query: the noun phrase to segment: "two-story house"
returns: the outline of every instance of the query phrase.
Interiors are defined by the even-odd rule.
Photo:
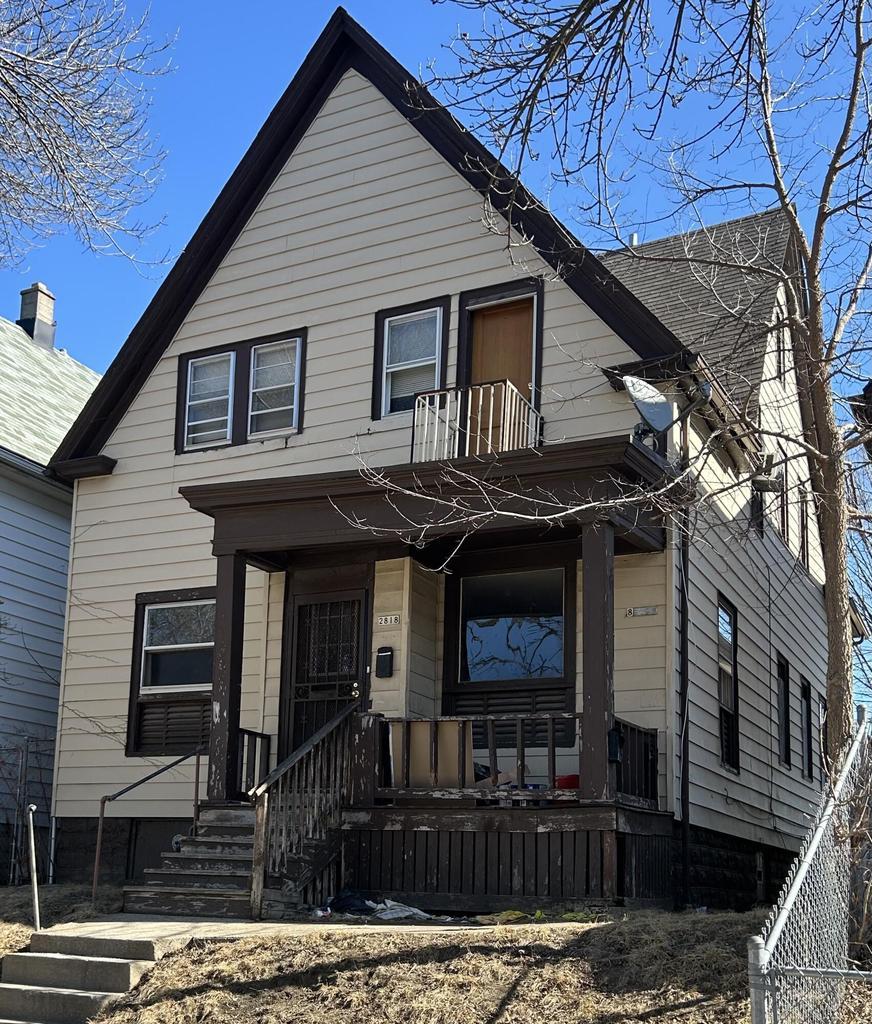
[[[46,465],[100,378],[55,345],[54,295],[40,282],[21,292],[20,316],[16,322],[0,317],[0,781],[0,877],[5,882],[17,882],[26,868],[25,819],[27,804],[36,803],[42,867],[47,861],[52,772],[61,670],[72,501],[72,486],[46,474]]]
[[[783,495],[756,495],[747,480],[761,453],[747,437],[730,435],[697,484],[704,490],[729,477],[736,485],[711,503],[706,533],[681,528],[680,515],[622,503],[629,490],[664,486],[683,448],[689,455],[737,401],[735,370],[762,417],[799,425],[795,375],[780,331],[746,337],[716,316],[684,263],[654,271],[624,252],[597,258],[527,194],[493,187],[494,159],[342,9],[332,18],[52,460],[54,473],[74,482],[75,534],[54,798],[59,877],[90,867],[101,797],[133,787],[104,807],[103,873],[138,878],[124,900],[129,910],[258,914],[321,899],[342,885],[439,909],[466,910],[582,902],[668,902],[687,888],[692,901],[749,904],[780,879],[821,790],[820,709],[826,662],[823,580],[815,513],[802,460],[789,461]],[[638,439],[639,414],[621,383],[627,373],[666,383],[678,410],[695,400],[697,411],[653,446]],[[769,214],[722,226],[779,259],[789,257],[780,218]],[[473,495],[480,480],[501,514],[452,515],[452,497]],[[484,223],[482,201],[514,222],[514,246]],[[574,506],[558,526],[541,518],[549,502]],[[429,523],[423,545],[410,534]]]

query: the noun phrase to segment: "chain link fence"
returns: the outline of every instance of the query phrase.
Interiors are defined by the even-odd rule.
[[[760,936],[749,939],[749,974],[752,1024],[842,1024],[842,1008],[848,983],[872,984],[872,973],[858,969],[869,948],[861,949],[868,927],[867,902],[872,866],[869,849],[870,791],[872,784],[872,757],[869,728],[865,714],[861,714],[856,735],[837,780],[823,792],[819,811]]]

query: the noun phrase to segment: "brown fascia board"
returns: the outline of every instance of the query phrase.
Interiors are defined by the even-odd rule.
[[[51,465],[98,453],[183,322],[191,308],[342,75],[351,67],[366,77],[422,135],[477,191],[487,196],[494,207],[511,220],[517,231],[530,241],[566,284],[643,359],[681,351],[681,342],[522,186],[515,186],[511,174],[381,46],[342,9],[338,8],[143,314],[54,455]]]
[[[88,456],[66,460],[52,462],[49,467],[50,473],[57,478],[69,482],[79,479],[111,475],[118,461],[106,455],[98,455]]]
[[[386,467],[378,470],[396,484],[426,491],[428,487],[444,486],[447,468],[488,479],[514,479],[535,484],[537,477],[550,477],[559,472],[594,472],[607,469],[618,472],[635,481],[650,483],[662,480],[670,471],[668,464],[659,456],[627,435],[558,444],[544,449],[506,453],[491,457],[460,458],[449,463],[435,462]],[[180,487],[179,492],[195,510],[211,515],[221,511],[255,506],[347,498],[372,495],[379,485],[370,482],[357,470],[278,478],[252,479]]]

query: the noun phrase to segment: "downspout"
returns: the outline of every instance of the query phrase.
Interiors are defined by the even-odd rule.
[[[690,554],[689,543],[690,511],[688,506],[684,506],[679,513],[680,549],[679,655],[681,733],[680,756],[681,773],[680,788],[681,820],[681,883],[678,903],[680,908],[688,906],[690,902],[690,790],[689,769],[690,753],[689,730],[690,723],[689,708],[689,572]],[[680,426],[681,463],[683,472],[690,466],[688,419],[684,419]]]

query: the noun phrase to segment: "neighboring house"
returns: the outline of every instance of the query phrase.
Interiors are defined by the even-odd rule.
[[[0,641],[0,882],[17,879],[23,824],[23,810],[29,801],[38,805],[37,823],[47,827],[51,801],[51,782],[62,659],[72,501],[72,487],[45,472],[46,464],[97,384],[99,376],[55,347],[54,296],[39,282],[22,292],[21,315],[16,323],[0,319]]]
[[[701,379],[714,380],[714,396],[687,430],[691,451],[732,400],[798,427],[797,385],[783,338],[764,329],[747,338],[722,323],[709,296],[668,266],[648,275],[626,252],[595,258],[522,190],[512,214],[525,247],[511,249],[481,222],[490,156],[434,101],[410,106],[411,76],[346,14],[338,10],[52,460],[54,473],[75,483],[76,537],[54,800],[61,876],[89,870],[100,796],[168,768],[108,806],[105,873],[147,878],[126,892],[128,909],[243,913],[321,897],[341,885],[453,911],[578,901],[671,901],[686,863],[693,901],[745,905],[773,890],[795,850],[822,786],[819,709],[825,681],[826,639],[818,529],[802,460],[791,461],[785,494],[760,498],[744,485],[713,504],[714,525],[684,548],[674,522],[651,513],[577,516],[560,527],[488,523],[442,568],[464,527],[440,526],[434,545],[411,547],[396,532],[431,508],[425,496],[386,498],[360,465],[385,469],[394,485],[446,489],[444,461],[533,495],[621,495],[625,484],[661,481],[670,464],[633,435],[640,418],[609,367],[675,382],[693,395]],[[780,260],[789,258],[779,217],[766,215],[721,226]],[[757,465],[753,443],[731,437],[702,486]],[[174,835],[189,830],[197,764],[193,751],[209,750],[197,834],[157,861]],[[262,781],[253,868],[251,791]],[[672,455],[681,441],[678,427],[665,439]],[[750,285],[740,276],[723,283],[742,292]],[[779,296],[759,293],[773,313]]]

